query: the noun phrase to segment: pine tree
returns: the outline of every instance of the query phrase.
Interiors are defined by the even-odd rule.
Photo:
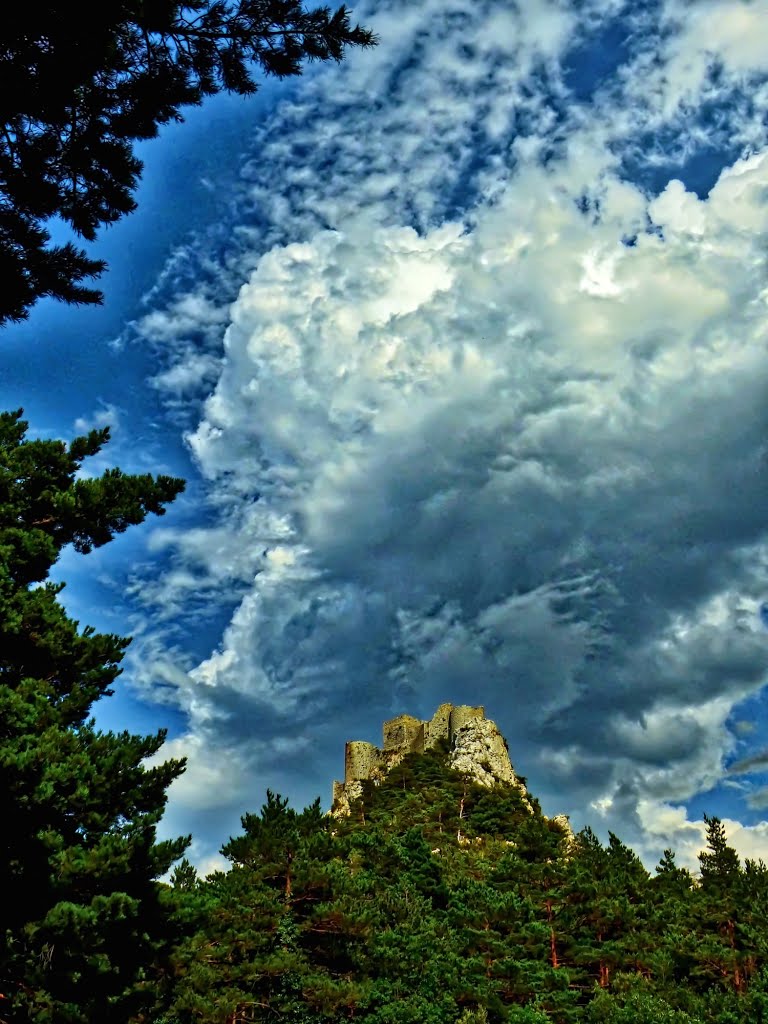
[[[664,991],[671,991],[689,978],[693,964],[688,951],[694,903],[696,897],[694,880],[689,871],[676,865],[674,851],[666,849],[657,867],[655,876],[649,881],[648,890],[642,909],[642,938],[638,945],[638,960],[644,972]]]
[[[156,826],[164,808],[166,787],[184,768],[179,760],[146,768],[144,760],[159,750],[165,733],[147,737],[99,732],[89,715],[95,700],[110,694],[128,640],[80,628],[57,600],[63,585],[47,582],[49,570],[67,544],[85,553],[153,513],[160,515],[184,485],[171,477],[127,476],[114,469],[95,479],[77,475],[85,458],[96,454],[109,437],[107,429],[65,443],[24,439],[27,427],[19,412],[0,414],[0,821],[0,885],[5,896],[0,954],[0,989],[3,1021],[78,1022],[125,1018],[153,998],[145,979],[164,929],[164,914],[157,880],[182,853],[186,839],[156,843]]]
[[[737,852],[728,845],[724,826],[719,818],[704,815],[707,828],[707,848],[699,856],[701,875],[695,910],[699,931],[694,957],[698,964],[698,970],[704,977],[713,979],[741,993],[746,986],[745,967],[746,954],[741,939],[739,926],[743,910],[743,872]]]
[[[99,303],[101,293],[81,282],[99,275],[105,266],[71,244],[51,247],[45,221],[58,215],[86,240],[93,240],[97,227],[114,222],[135,208],[133,196],[143,165],[132,153],[135,141],[154,137],[161,125],[181,120],[180,109],[222,90],[246,95],[257,91],[252,69],[280,78],[299,74],[305,61],[341,61],[348,46],[373,46],[373,34],[351,23],[345,7],[305,9],[300,0],[162,0],[150,3],[139,0],[84,6],[48,0],[42,4],[17,4],[4,13],[0,55],[0,273],[3,284],[0,321],[24,319],[37,299],[48,295],[71,303]]]
[[[334,966],[344,961],[343,950],[336,949],[335,937],[345,916],[340,908],[330,911],[325,903],[329,895],[329,821],[320,811],[318,800],[300,813],[289,807],[286,799],[269,791],[259,814],[248,813],[242,817],[243,833],[230,839],[221,849],[232,866],[227,873],[217,872],[197,887],[193,897],[198,918],[194,937],[181,941],[175,955],[176,983],[172,1009],[176,1019],[183,1022],[206,1021],[215,1024],[273,1019],[275,1015],[294,1022],[332,1020],[357,997],[357,987],[349,984]]]
[[[762,860],[756,862],[747,858],[744,865],[741,889],[741,912],[739,926],[740,937],[748,952],[745,961],[745,973],[749,979],[768,964],[768,868]]]

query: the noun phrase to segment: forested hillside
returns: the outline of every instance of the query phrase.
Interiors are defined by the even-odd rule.
[[[368,783],[348,818],[324,816],[319,801],[299,813],[272,792],[259,813],[243,816],[243,831],[222,848],[232,868],[199,881],[185,863],[172,880],[179,927],[186,935],[175,951],[173,976],[168,978],[166,1022],[289,1021],[304,1024],[351,1019],[376,1024],[401,1024],[593,1022],[597,1024],[676,1024],[760,1022],[768,1015],[768,869],[761,863],[740,863],[716,818],[708,820],[708,844],[696,879],[667,852],[653,875],[614,834],[604,846],[589,828],[572,837],[560,822],[545,818],[534,798],[532,814],[518,790],[506,784],[484,789],[449,768],[445,747],[407,757],[378,788]]]

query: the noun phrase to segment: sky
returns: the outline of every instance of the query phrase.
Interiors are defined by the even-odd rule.
[[[720,816],[741,856],[768,858],[768,630],[759,613],[768,596],[768,48],[763,44],[768,0],[527,0],[367,0],[353,16],[379,34],[380,46],[248,98],[218,96],[139,150],[146,167],[136,213],[103,233],[91,252],[110,261],[103,307],[78,309],[43,301],[25,324],[3,330],[0,395],[4,408],[24,406],[33,436],[66,437],[110,422],[114,439],[89,467],[183,474],[189,486],[169,512],[86,557],[66,553],[55,570],[67,607],[82,623],[134,636],[117,694],[94,709],[102,728],[169,731],[163,756],[188,756],[188,770],[171,788],[163,834],[193,833],[191,859],[207,871],[244,812],[259,809],[268,787],[302,806],[319,795],[327,808],[347,738],[379,740],[382,720],[404,711],[426,719],[440,702],[483,704],[508,740],[513,763],[548,813],[622,837],[652,866],[666,846],[694,868],[707,814]]]

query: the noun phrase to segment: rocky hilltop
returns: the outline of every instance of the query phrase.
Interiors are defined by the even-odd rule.
[[[449,746],[449,765],[481,786],[492,787],[498,784],[511,785],[519,790],[528,809],[533,811],[525,785],[515,773],[509,757],[508,746],[495,722],[485,717],[485,707],[445,704],[440,705],[431,719],[422,721],[406,713],[384,722],[381,748],[365,741],[348,741],[345,748],[345,779],[333,782],[333,800],[331,813],[337,816],[349,815],[351,803],[362,795],[364,781],[372,781],[377,784],[408,754],[426,752],[444,740]]]

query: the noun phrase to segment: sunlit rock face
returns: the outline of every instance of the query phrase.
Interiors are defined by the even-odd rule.
[[[363,796],[363,785],[361,781],[357,780],[353,780],[346,784],[334,782],[332,813],[335,817],[346,817],[350,815],[352,810],[352,804]]]
[[[573,831],[568,815],[564,814],[559,814],[554,816],[551,820],[559,826],[564,833],[566,842],[566,849],[570,851],[576,846],[576,837]]]
[[[453,769],[465,775],[478,784],[489,788],[499,783],[509,784],[519,789],[526,806],[532,811],[525,786],[517,777],[511,764],[506,741],[493,720],[476,718],[469,721],[454,733],[453,745],[450,755],[450,764]]]
[[[498,782],[513,783],[516,779],[510,760],[505,740],[492,720],[478,719],[466,723],[455,735],[453,748],[450,754],[450,764],[453,769],[466,775],[479,784],[488,787],[492,786]]]

